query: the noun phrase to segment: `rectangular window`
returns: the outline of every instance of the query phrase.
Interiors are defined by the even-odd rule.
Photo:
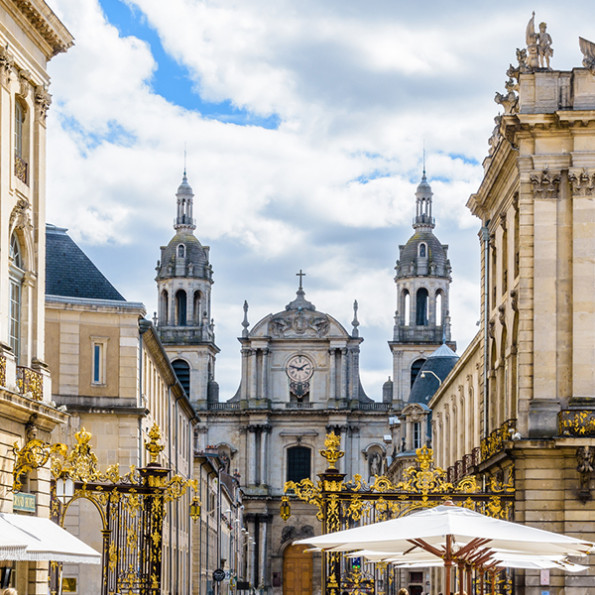
[[[21,285],[18,281],[11,279],[10,284],[10,338],[9,336],[10,345],[18,362],[20,354],[21,316]]]
[[[413,433],[413,449],[417,449],[421,448],[421,423],[419,422],[414,422],[412,427]]]
[[[106,385],[106,364],[107,338],[101,338],[91,337],[91,383],[94,385]]]

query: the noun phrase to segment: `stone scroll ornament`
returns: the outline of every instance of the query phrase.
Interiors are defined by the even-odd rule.
[[[583,66],[589,70],[591,74],[595,75],[595,43],[579,36],[579,43],[580,49],[583,55]]]

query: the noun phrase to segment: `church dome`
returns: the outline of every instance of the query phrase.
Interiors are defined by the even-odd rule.
[[[448,277],[450,273],[450,264],[447,256],[446,247],[440,243],[438,239],[430,229],[426,228],[418,228],[405,245],[401,247],[399,260],[397,264],[397,277],[405,277],[418,276],[420,273],[418,266],[419,261],[423,259],[427,264],[424,268],[427,274],[434,276]]]
[[[208,248],[203,246],[190,230],[180,229],[170,241],[166,247],[162,247],[161,258],[157,268],[157,278],[185,277],[211,279],[212,271],[208,259]]]
[[[427,405],[441,384],[446,378],[460,357],[444,343],[429,356],[422,366],[418,375],[412,387],[409,399],[409,403],[418,403]]]

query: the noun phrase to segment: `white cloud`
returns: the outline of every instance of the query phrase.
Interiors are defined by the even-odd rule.
[[[454,278],[451,299],[453,334],[461,348],[473,336],[478,313],[477,265],[464,260],[478,257],[477,222],[463,206],[482,178],[482,160],[498,109],[492,101],[494,90],[502,90],[506,68],[523,42],[525,25],[532,8],[525,3],[459,5],[426,2],[423,14],[413,3],[294,0],[244,0],[238,3],[191,0],[126,0],[157,32],[165,50],[187,69],[203,101],[228,102],[257,115],[277,114],[281,119],[277,131],[219,121],[186,109],[156,94],[151,84],[159,68],[147,42],[131,36],[123,37],[104,17],[97,0],[51,0],[52,5],[76,38],[76,46],[50,63],[54,104],[50,112],[48,140],[48,220],[67,227],[129,300],[145,301],[149,312],[154,311],[154,267],[160,245],[171,239],[175,189],[180,182],[184,142],[188,150],[188,174],[194,189],[198,239],[210,245],[216,281],[213,292],[217,339],[222,351],[216,364],[222,399],[232,395],[240,378],[238,347],[243,299],[249,298],[251,323],[268,312],[281,310],[294,296],[297,269],[305,268],[308,298],[350,328],[353,298],[360,302],[363,377],[369,394],[379,399],[382,381],[390,374],[390,354],[385,342],[391,338],[394,307],[393,268],[399,245],[409,238],[415,187],[420,176],[422,146],[426,147],[428,173],[434,191],[438,238],[449,244]],[[541,9],[554,39],[556,66],[568,68],[581,62],[577,50],[562,16],[564,9],[550,0]],[[121,245],[118,259],[105,256]]]

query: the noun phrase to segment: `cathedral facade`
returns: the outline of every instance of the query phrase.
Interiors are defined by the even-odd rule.
[[[416,194],[417,213],[413,223],[414,235],[401,249],[396,268],[397,311],[393,336],[389,344],[393,356],[395,381],[385,384],[382,402],[367,397],[360,379],[359,358],[361,341],[356,302],[350,329],[307,299],[301,270],[295,297],[280,310],[250,325],[248,304],[244,303],[244,318],[240,338],[241,376],[237,392],[227,400],[220,400],[214,374],[217,349],[211,319],[211,290],[213,281],[208,248],[197,240],[192,212],[194,195],[185,174],[176,195],[177,213],[174,236],[162,252],[157,267],[159,310],[156,329],[175,369],[200,418],[195,437],[195,453],[215,449],[225,463],[227,473],[238,474],[243,492],[244,518],[253,546],[250,551],[247,577],[252,585],[271,593],[320,593],[320,566],[313,555],[292,542],[321,530],[312,505],[292,501],[292,516],[286,523],[278,516],[285,482],[317,477],[324,470],[319,451],[323,449],[326,434],[332,431],[341,436],[341,469],[349,477],[359,473],[365,480],[385,472],[404,441],[413,445],[406,418],[393,440],[389,428],[389,417],[401,414],[412,384],[429,355],[440,348],[454,355],[445,342],[451,344],[448,308],[450,269],[446,247],[433,235],[432,191],[424,173]]]

